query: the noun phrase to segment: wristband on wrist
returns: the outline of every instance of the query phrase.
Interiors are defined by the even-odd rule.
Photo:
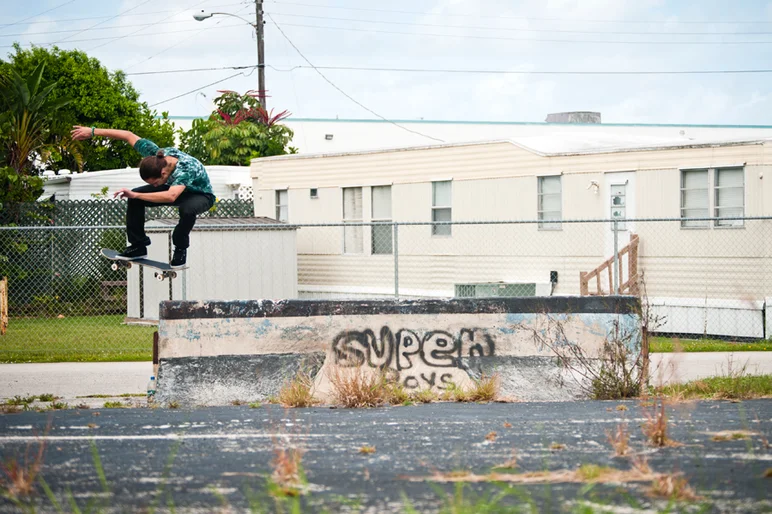
[[[95,127],[92,126],[91,129],[91,137],[93,138],[95,135]]]

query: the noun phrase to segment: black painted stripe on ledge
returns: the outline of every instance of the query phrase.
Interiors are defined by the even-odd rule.
[[[215,318],[307,317],[311,316],[401,314],[448,314],[519,313],[610,313],[627,314],[640,312],[639,298],[630,296],[555,297],[484,298],[464,299],[380,300],[283,300],[279,301],[263,300],[229,301],[162,301],[160,307],[159,318],[164,320]]]

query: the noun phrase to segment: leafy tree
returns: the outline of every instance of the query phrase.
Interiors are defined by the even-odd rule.
[[[98,60],[79,50],[64,50],[54,47],[49,49],[38,47],[23,50],[17,43],[7,62],[0,61],[0,75],[5,70],[14,70],[22,76],[29,75],[39,64],[44,63],[43,81],[58,84],[50,93],[52,101],[71,97],[71,102],[58,111],[50,132],[48,152],[41,155],[41,159],[49,169],[80,169],[77,159],[67,148],[73,145],[68,136],[72,125],[78,125],[125,129],[152,140],[161,146],[172,146],[174,142],[174,127],[165,112],[159,120],[146,103],[139,100],[139,94],[121,71],[109,72]],[[88,143],[75,143],[80,147],[84,171],[115,169],[137,164],[137,154],[127,145],[97,138]]]
[[[180,134],[182,150],[196,157],[205,164],[238,165],[248,165],[252,158],[296,153],[296,148],[288,146],[293,136],[292,130],[279,122],[290,115],[286,110],[276,114],[267,111],[260,105],[258,93],[250,91],[243,95],[233,91],[218,91],[222,94],[215,100],[216,109],[207,120],[194,120],[192,128]]]

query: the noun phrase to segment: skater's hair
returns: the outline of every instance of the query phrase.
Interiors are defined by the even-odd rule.
[[[141,178],[145,181],[149,179],[161,177],[163,169],[166,167],[167,163],[163,149],[159,149],[155,156],[144,157],[140,163],[139,170]]]

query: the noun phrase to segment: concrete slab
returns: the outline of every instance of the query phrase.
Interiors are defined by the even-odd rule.
[[[692,352],[688,353],[656,353],[651,356],[651,367],[652,385],[665,385],[671,383],[681,383],[703,378],[725,375],[742,372],[746,374],[772,374],[772,352]]]
[[[0,397],[26,396],[50,393],[60,397],[69,402],[77,397],[98,394],[112,395],[145,393],[149,379],[153,372],[152,362],[103,362],[71,363],[25,363],[0,365]]]

